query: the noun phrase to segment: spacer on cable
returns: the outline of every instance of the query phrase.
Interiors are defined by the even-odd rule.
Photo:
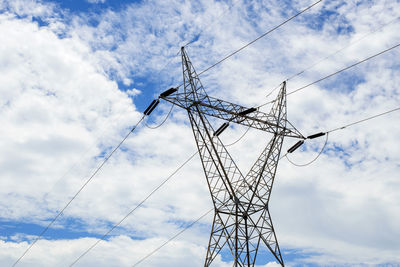
[[[214,136],[218,136],[229,126],[229,122],[227,122],[223,123],[214,133]]]
[[[159,101],[157,98],[155,101],[154,99],[144,112],[144,115],[150,115],[155,108],[159,103]]]
[[[320,137],[325,135],[327,133],[321,132],[320,133],[314,134],[307,137],[307,139],[312,139]]]
[[[295,150],[301,146],[304,142],[304,140],[301,140],[299,141],[294,145],[290,148],[289,148],[287,152],[290,153],[294,152]]]
[[[176,88],[171,88],[167,90],[160,94],[160,96],[161,98],[166,97],[174,93],[179,89]]]

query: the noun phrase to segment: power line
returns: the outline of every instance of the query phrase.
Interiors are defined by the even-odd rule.
[[[43,199],[47,199],[47,198],[53,191],[60,181],[64,179],[68,175],[77,167],[79,162],[83,161],[84,157],[88,154],[105,135],[104,131],[106,124],[104,122],[100,128],[104,130],[97,136],[95,136],[95,141],[90,145],[85,150],[80,153],[80,157],[73,163],[71,167],[67,169],[67,170],[63,175],[56,179],[51,188],[48,192],[44,193]],[[114,120],[114,121],[118,121],[124,113],[120,113]]]
[[[234,145],[240,141],[249,131],[251,128],[252,127],[248,127],[244,133],[235,141],[227,145],[224,146],[227,147]]]
[[[96,170],[92,175],[83,185],[67,204],[46,227],[24,252],[12,266],[16,266],[16,265],[36,243],[47,231],[54,223],[77,196],[92,179],[114,153],[123,143],[135,129],[144,118],[144,115],[139,121],[124,138],[118,145],[109,155]],[[79,161],[69,168],[67,172],[57,180],[53,187],[62,179],[74,169],[77,165]],[[158,71],[156,75],[159,76],[163,70],[167,67],[178,54],[173,57]],[[155,129],[161,126],[166,121],[172,110],[172,106],[171,109],[164,121],[158,126],[153,128],[146,125],[148,128]],[[93,148],[91,147],[84,152],[84,155]]]
[[[87,153],[92,150],[102,137],[104,137],[104,133],[100,135],[99,135],[93,143],[88,147],[86,149],[81,155],[78,160],[76,160],[70,168],[68,168],[66,172],[56,180],[53,184],[51,188],[48,192],[44,193],[43,199],[46,200],[56,187],[58,183],[66,177],[77,167],[79,162],[82,161]],[[114,120],[118,120],[122,115],[123,114],[119,114],[117,118]],[[19,222],[18,225],[21,225],[22,223],[23,222]]]
[[[200,75],[205,72],[214,67],[235,54],[239,52],[248,46],[260,39],[266,35],[299,15],[318,3],[322,1],[323,0],[320,0],[301,12],[276,27],[270,31],[259,37],[253,41],[236,51],[221,60],[200,73],[199,75]],[[316,83],[332,76],[339,73],[340,72],[359,64],[365,61],[370,59],[369,57],[368,59],[353,65],[349,67],[324,78],[319,80],[313,83]],[[166,118],[160,125],[152,129],[154,129],[160,127],[166,120],[170,114],[172,110],[172,107]],[[149,197],[156,191],[160,188],[158,187],[147,197]],[[389,49],[380,53],[381,54],[395,48],[395,47],[393,47]],[[109,231],[106,235],[111,232],[114,228],[118,226],[120,224],[118,224]],[[168,240],[167,242],[157,249],[157,250],[164,246],[165,244],[169,242]],[[306,87],[301,88],[297,89],[298,90],[304,89]],[[161,187],[166,181],[165,181],[159,186]],[[128,214],[121,222],[127,217],[131,214]],[[193,225],[196,221],[191,224],[188,228]],[[238,141],[246,134],[248,130],[245,133]],[[197,220],[197,221],[206,215],[206,214]],[[287,95],[294,93],[295,91],[292,92]],[[137,206],[131,213],[135,210],[135,209],[139,207]],[[311,85],[313,85],[312,84],[305,86],[307,87]],[[174,238],[181,233],[178,233]],[[181,166],[183,167],[186,163],[185,163]],[[140,204],[141,205],[147,198]],[[196,154],[198,153],[196,152],[192,157]],[[397,48],[400,44],[396,46]],[[85,252],[82,256],[86,254]],[[233,144],[237,142],[237,141],[233,143]],[[100,242],[101,240],[97,241]],[[374,57],[378,55],[373,56]],[[376,115],[379,116],[381,115]]]
[[[252,41],[243,46],[225,57],[199,73],[198,76],[199,76],[204,73],[213,68],[224,61],[251,45],[282,26],[295,18],[313,7],[319,3],[323,1],[324,0],[319,0],[314,3],[283,22],[266,32],[261,35]]]
[[[213,68],[229,58],[251,45],[264,37],[282,26],[295,18],[313,7],[319,3],[323,1],[324,0],[319,0],[314,3],[286,20],[281,23],[258,37],[240,48],[231,53],[207,68],[200,72],[198,75],[199,76]],[[182,87],[183,83],[176,87],[177,88]]]
[[[312,64],[308,67],[301,71],[291,76],[284,80],[288,81],[296,77],[313,68],[322,62],[348,48],[359,42],[364,39],[370,35],[375,33],[383,28],[388,25],[399,19],[400,17],[396,17],[396,18],[388,22],[389,23],[384,24],[356,40],[341,48],[332,53],[325,57],[319,60]]]
[[[336,131],[344,129],[354,125],[357,124],[373,119],[390,113],[400,110],[400,107],[397,107],[397,108],[381,113],[368,117],[364,119],[359,120],[343,126],[341,127],[335,128],[326,132],[326,133],[330,133]]]
[[[96,246],[103,240],[116,228],[124,221],[136,210],[140,207],[157,191],[163,186],[179,171],[191,160],[192,160],[194,156],[198,154],[198,151],[197,151],[193,154],[182,164],[169,176],[163,181],[148,195],[125,216],[108,231],[82,254],[70,265],[70,267],[74,265],[83,257],[87,254]],[[225,146],[228,147],[234,145],[240,141],[247,133],[251,127],[247,127],[249,128],[235,141]]]
[[[228,11],[240,1],[238,0],[237,0],[233,2],[231,6],[230,6],[218,16],[216,21],[213,21],[208,24],[204,29],[199,32],[196,36],[199,36],[216,22],[220,20],[226,13]],[[171,57],[167,63],[157,72],[156,76],[160,77],[161,72],[171,63],[174,58],[180,54],[180,48],[179,51]],[[186,47],[195,42],[195,37],[190,41],[189,41],[182,46]],[[178,87],[179,88],[181,85],[178,86]]]
[[[192,155],[182,164],[169,176],[161,183],[149,194],[138,204],[125,216],[107,232],[91,246],[73,262],[70,266],[70,267],[74,265],[84,256],[106,237],[117,227],[126,219],[136,210],[143,205],[145,201],[146,201],[157,191],[165,184],[181,169],[191,160],[193,159],[195,155],[199,152],[196,152]]]
[[[373,116],[354,122],[341,127],[330,130],[326,132],[325,131],[326,137],[326,139],[324,144],[318,155],[311,161],[309,163],[303,164],[297,164],[293,162],[287,157],[288,153],[287,153],[279,158],[281,159],[285,157],[287,158],[289,162],[296,166],[301,167],[309,165],[317,160],[323,152],[327,144],[328,140],[328,134],[335,131],[343,129],[362,122],[373,119],[386,114],[400,110],[400,107],[393,109]],[[143,261],[151,256],[159,250],[166,245],[185,231],[187,230],[213,210],[213,208],[206,213],[176,234],[157,248],[148,254],[133,265],[134,266],[136,266]],[[241,136],[238,140],[231,144],[230,145],[237,143],[247,132],[249,130],[247,130],[244,135]],[[97,243],[101,241],[99,241],[95,244],[97,245]]]
[[[293,75],[286,78],[285,81],[287,82],[298,76],[299,76],[323,62],[335,55],[352,46],[361,41],[370,35],[374,34],[375,33],[399,19],[400,17],[396,17],[396,18],[382,25],[370,32],[364,35],[358,39],[341,48],[321,59],[315,62],[301,71]],[[267,98],[277,89],[282,85],[280,84],[268,93],[266,97]]]
[[[63,212],[71,203],[84,188],[92,179],[108,160],[112,155],[122,144],[135,129],[144,118],[144,115],[139,121],[118,145],[102,163],[96,170],[92,175],[83,185],[67,204],[56,216],[47,226],[33,242],[24,252],[12,266],[15,266],[36,243],[47,231],[50,228]],[[74,169],[78,165],[79,159],[72,167],[68,169],[68,171],[57,180],[53,187],[62,179]],[[167,67],[178,54],[173,57],[158,71],[156,75],[159,76],[163,70]],[[147,128],[155,129],[161,126],[166,121],[172,110],[172,106],[171,109],[165,120],[158,126],[154,128],[150,127],[146,124]],[[89,147],[84,153],[84,155],[93,148]]]
[[[185,231],[191,227],[214,209],[211,209],[196,220],[169,239],[160,246],[134,264],[133,266],[137,266],[137,265],[153,255],[155,253],[166,245]],[[329,132],[330,132],[345,128],[358,123],[375,118],[383,115],[400,109],[398,108],[393,110],[370,117],[350,124],[330,131],[326,132],[326,138],[325,143],[323,147],[315,159],[308,163],[300,166],[305,166],[310,164],[316,160],[322,153],[328,141],[328,136]],[[364,62],[374,57],[384,53],[395,48],[400,45],[393,47],[375,55],[357,63],[350,66],[335,73],[325,77],[313,83],[314,84],[330,77],[348,69]],[[224,58],[208,68],[198,74],[198,76],[219,64],[230,57],[239,52],[259,39],[265,36],[261,36],[243,47]],[[298,91],[313,84],[306,85],[306,87],[300,88],[288,94],[288,95]],[[248,132],[248,128],[245,133],[239,139],[239,140]],[[315,5],[320,1],[314,4]],[[283,156],[287,156],[287,154]]]
[[[342,130],[351,126],[370,120],[387,114],[400,110],[400,107],[381,113],[362,119],[343,126],[335,128],[331,130],[324,132],[321,132],[321,136],[324,133],[326,135],[326,139],[324,144],[322,148],[318,154],[314,159],[309,162],[305,164],[297,164],[290,160],[286,152],[285,158],[292,164],[298,167],[302,167],[307,166],[311,164],[317,160],[323,152],[326,146],[328,141],[328,137],[329,133],[331,133],[335,131]]]
[[[169,65],[174,58],[180,54],[180,49],[160,70],[157,75],[159,78],[160,73]],[[232,7],[236,5],[236,3],[240,0],[236,0],[236,1],[224,11],[217,17],[217,21],[218,21],[225,15],[227,11],[229,11]],[[211,22],[202,30],[196,35],[199,36],[216,22],[216,21],[212,21],[214,22]],[[193,39],[184,44],[183,47],[186,47],[190,45],[195,42],[195,38],[191,38]],[[184,84],[182,84],[177,87],[178,88],[180,87]]]
[[[175,54],[174,54],[162,68],[158,71],[157,72],[155,76],[160,77],[161,72],[169,65],[170,65],[174,58],[178,56],[180,52],[180,50]],[[164,120],[160,123],[160,125],[153,127],[149,126],[146,122],[146,127],[152,129],[156,129],[162,126],[168,118],[172,111],[173,108],[173,104],[168,114]],[[237,0],[233,2],[232,6],[228,6],[228,9],[222,12],[217,18],[218,20],[222,18],[225,13],[231,9],[239,0]],[[200,35],[206,30],[213,24],[216,22],[212,22],[208,24],[208,25],[205,29],[201,30],[199,34],[197,35]],[[185,47],[189,45],[195,41],[196,40],[192,40],[183,45]],[[178,86],[179,87],[182,85]]]
[[[173,104],[169,112],[163,121],[157,126],[153,127],[148,125],[147,123],[145,124],[147,128],[152,129],[156,129],[162,126],[171,114],[173,108]],[[161,72],[169,65],[175,57],[179,55],[180,51],[180,50],[158,71],[157,76],[160,77]],[[217,17],[217,21],[219,21],[226,13],[228,11],[234,6],[236,5],[236,3],[240,0],[235,0],[231,6],[230,6],[224,11]],[[216,21],[212,21],[214,22],[211,22],[202,30],[196,35],[199,36],[205,31],[208,30],[209,27],[213,25]],[[195,42],[195,39],[193,39],[182,46],[186,47]],[[182,85],[178,86],[179,87]]]
[[[317,156],[313,160],[308,163],[304,164],[296,164],[291,161],[287,156],[288,152],[279,159],[286,157],[290,163],[296,166],[301,167],[309,165],[318,159],[320,155],[321,155],[327,144],[328,140],[328,134],[335,131],[340,130],[365,121],[370,120],[389,113],[400,110],[400,107],[393,109],[373,116],[354,122],[341,127],[330,130],[326,132],[326,139],[324,144],[321,150]],[[136,266],[143,261],[151,256],[178,236],[191,227],[197,222],[200,220],[213,210],[214,209],[211,209],[196,220],[176,234],[157,248],[148,254],[133,265],[134,266]]]
[[[273,28],[252,41],[220,60],[198,74],[199,76],[229,58],[238,53],[252,44],[269,34],[298,16],[310,9],[314,6],[323,1],[324,0],[319,0],[288,19]],[[93,176],[89,179],[72,199],[67,204],[64,208],[53,220],[48,226],[31,245],[24,253],[14,264],[13,266],[15,266],[37,241],[42,236],[61,214],[69,205],[80,192],[103,165],[107,161],[109,157],[108,157],[99,168],[95,172]],[[159,73],[168,66],[171,60],[159,71]],[[165,122],[166,118],[160,125],[155,128],[157,128],[161,126]],[[129,136],[131,132],[130,132],[123,141]],[[140,121],[140,122],[144,119],[144,115]],[[114,149],[110,156],[114,153]],[[122,144],[121,142],[117,148]],[[168,118],[169,114],[165,117]],[[179,84],[178,88],[181,86]],[[245,135],[248,132],[246,131]]]
[[[143,120],[145,116],[144,114],[141,119],[138,122],[129,132],[122,140],[111,152],[103,161],[94,172],[85,182],[81,187],[62,209],[53,219],[39,235],[40,236],[36,237],[32,243],[16,261],[12,266],[16,266],[18,263],[27,253],[37,242],[47,231],[54,223],[67,208],[72,202],[80,193],[95,176],[114,153],[125,141],[136,128]]]
[[[353,64],[340,70],[336,72],[326,76],[318,80],[299,88],[291,92],[287,93],[287,95],[289,95],[301,90],[302,90],[310,86],[320,82],[324,80],[340,73],[356,66],[367,61],[385,53],[394,49],[400,46],[400,43],[387,49],[371,56]]]
[[[196,223],[206,216],[207,215],[213,210],[213,208],[211,209],[205,213],[200,217],[184,228],[179,232],[166,241],[161,245],[135,263],[132,267],[137,266],[137,265],[145,260],[150,257],[159,250],[165,246],[170,242],[176,238],[184,232],[190,228]],[[288,154],[286,152],[286,154],[280,157],[280,160]]]
[[[289,158],[287,152],[285,156],[288,161],[293,165],[299,167],[304,167],[310,165],[318,159],[323,152],[327,144],[328,140],[328,133],[326,133],[326,138],[325,142],[323,146],[319,152],[316,157],[307,163],[303,164],[299,164],[295,163],[291,160]]]
[[[297,164],[293,162],[287,157],[287,153],[280,158],[286,157],[290,163],[296,166],[300,167],[307,166],[311,164],[317,160],[323,152],[326,146],[328,141],[328,137],[329,133],[347,128],[356,124],[370,120],[390,113],[400,110],[400,107],[394,109],[378,114],[371,116],[361,120],[357,121],[351,123],[325,132],[326,136],[325,142],[322,148],[318,154],[314,159],[309,162],[305,164]],[[136,266],[155,253],[170,242],[181,234],[192,226],[202,218],[212,211],[212,209],[203,215],[198,219],[183,229],[160,246],[144,257],[132,266]],[[366,59],[351,66],[354,66],[390,50],[400,45],[400,44],[377,54]],[[236,141],[230,145],[237,143],[247,133],[249,129],[247,129],[245,133]],[[347,69],[350,67],[346,68]]]
[[[212,208],[204,214],[190,224],[188,225],[165,242],[161,245],[135,263],[132,267],[137,266],[137,265],[153,255],[155,253],[166,245],[174,239],[180,235],[188,229],[192,227],[192,226],[203,218],[207,215],[212,211],[215,210]]]
[[[14,266],[19,262],[36,243],[53,224],[59,217],[64,211],[87,185],[103,166],[114,153],[123,143],[134,130],[139,123],[143,120],[145,116],[144,115],[137,124],[125,137],[103,162],[101,164],[90,177],[82,186],[78,191],[64,207],[56,216],[47,226],[41,233],[31,244],[17,260],[13,265]],[[323,0],[320,0],[293,16],[277,26],[260,36],[246,45],[237,50],[224,58],[203,71],[199,75],[204,73],[234,55],[252,44],[280,27],[293,19],[306,11]],[[160,73],[169,63],[168,63],[158,72]],[[166,121],[164,120],[161,125]],[[167,117],[168,118],[169,114]]]
[[[156,129],[160,127],[166,122],[170,115],[173,109],[174,105],[172,104],[170,109],[167,115],[166,116],[159,125],[155,126],[150,126],[146,123],[148,122],[145,122],[145,126],[150,129]]]
[[[351,65],[337,71],[333,73],[323,77],[302,87],[296,89],[286,94],[287,96],[293,94],[310,86],[320,82],[331,77],[336,75],[340,73],[356,66],[367,61],[376,57],[392,50],[400,46],[400,43],[389,48],[371,56],[355,63]],[[268,104],[275,102],[275,100],[274,100],[267,102],[256,107],[258,108],[258,109]]]

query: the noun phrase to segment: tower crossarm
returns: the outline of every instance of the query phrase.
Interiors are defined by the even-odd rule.
[[[205,95],[198,94],[198,101],[192,98],[188,98],[186,94],[182,93],[178,93],[173,95],[161,98],[167,101],[183,108],[189,111],[195,112],[200,111],[202,114],[207,115],[249,127],[268,132],[289,137],[300,138],[305,138],[288,120],[285,124],[282,120],[278,120],[276,116],[262,112],[256,109],[249,108]]]

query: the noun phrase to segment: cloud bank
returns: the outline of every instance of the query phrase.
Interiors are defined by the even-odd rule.
[[[163,90],[182,83],[179,47],[192,40],[187,50],[197,71],[202,70],[308,5],[311,1],[166,1],[149,1],[124,5],[122,9],[107,9],[80,14],[62,9],[56,2],[18,0],[0,2],[0,33],[0,100],[0,174],[0,264],[11,265],[80,187],[111,150],[140,118],[144,106]],[[325,151],[315,163],[299,169],[284,159],[280,162],[270,204],[272,218],[287,265],[360,265],[399,264],[400,213],[398,135],[400,114],[394,113],[331,134]],[[376,30],[362,40],[289,81],[288,92],[393,45],[399,41],[398,20],[400,7],[398,1],[369,1],[325,2],[200,77],[208,94],[251,107],[267,102],[266,95],[286,78],[308,67],[322,58]],[[44,236],[20,262],[19,266],[50,266],[69,265],[106,231],[126,214],[194,152],[196,148],[185,112],[175,108],[166,123],[155,131],[141,125],[66,211],[52,230]],[[195,157],[174,178],[77,264],[83,266],[130,266],[210,209],[212,205],[199,158]],[[288,119],[305,135],[327,130],[400,106],[398,52],[394,50],[360,66],[288,97]],[[203,264],[212,217],[208,216],[144,262],[142,266],[197,266]],[[250,130],[243,140],[229,149],[245,173],[269,140],[265,134]],[[305,163],[312,159],[325,140],[315,140],[289,157],[296,163]],[[232,126],[221,138],[226,144],[238,139],[246,129]],[[161,122],[170,107],[163,103],[149,120],[149,124]],[[272,265],[274,261],[265,250],[261,255],[259,265]],[[226,254],[216,260],[215,266],[232,266]],[[285,150],[295,142],[289,139],[284,144]]]

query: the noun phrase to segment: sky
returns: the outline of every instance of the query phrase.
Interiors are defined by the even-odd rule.
[[[0,0],[0,266],[11,266],[75,194],[105,158],[139,120],[148,104],[163,91],[182,83],[180,47],[188,43],[186,50],[196,70],[201,71],[314,2],[306,0],[198,0],[131,1],[125,0]],[[400,112],[395,112],[331,133],[320,158],[308,166],[298,168],[283,157],[279,164],[270,203],[270,213],[286,266],[400,266],[400,153]],[[324,1],[199,77],[209,95],[248,107],[258,106],[275,98],[278,90],[265,97],[287,78],[302,72],[287,82],[288,93],[363,59],[400,43],[400,1],[388,0],[366,1]],[[164,124],[154,130],[166,117],[172,106],[162,101],[155,111],[133,133],[61,215],[55,223],[20,261],[17,266],[68,266],[127,214],[197,150],[186,112],[175,106]],[[197,155],[106,238],[77,262],[74,266],[131,266],[211,209],[212,205],[200,160]],[[342,73],[287,96],[288,120],[305,136],[322,131],[327,131],[400,106],[399,47]],[[211,213],[137,266],[201,266],[204,262],[212,220]],[[269,134],[250,129],[241,140],[227,149],[245,174],[269,140]],[[325,143],[325,138],[309,140],[288,159],[297,164],[305,164],[315,158]],[[220,137],[228,145],[244,135],[246,127],[232,125]],[[256,266],[278,266],[271,254],[262,246]],[[225,250],[215,261],[213,266],[232,266],[232,259]],[[281,151],[285,151],[298,140],[286,138]],[[213,126],[218,127],[221,121],[212,120]],[[260,109],[268,113],[270,104]]]

